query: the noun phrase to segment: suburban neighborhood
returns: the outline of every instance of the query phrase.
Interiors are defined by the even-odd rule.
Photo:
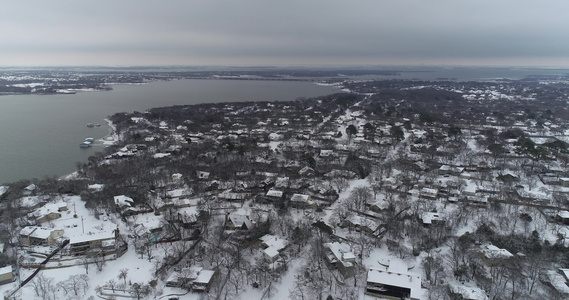
[[[22,180],[0,187],[2,214],[0,268],[0,290],[6,299],[289,299],[566,299],[569,295],[569,143],[569,89],[566,82],[545,78],[525,81],[507,80],[492,82],[330,80],[318,83],[341,87],[344,92],[322,97],[280,102],[221,103],[154,108],[144,112],[118,113],[108,118],[114,132],[105,149],[78,166],[76,172],[63,179]]]

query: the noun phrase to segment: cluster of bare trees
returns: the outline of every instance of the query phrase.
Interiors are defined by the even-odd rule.
[[[55,283],[54,278],[48,277],[41,273],[31,282],[35,295],[42,299],[51,300],[57,299],[59,290],[63,290],[69,299],[84,299],[84,295],[85,295],[89,286],[88,282],[89,280],[88,276],[83,274],[81,275],[72,275],[66,280]]]

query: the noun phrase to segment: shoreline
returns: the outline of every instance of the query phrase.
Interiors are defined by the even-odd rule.
[[[119,138],[117,134],[116,133],[116,127],[108,118],[104,118],[106,119],[103,119],[107,124],[109,130],[107,134],[104,136],[96,140],[103,142],[100,145],[104,147],[108,147],[109,146],[114,145],[118,142]],[[58,177],[58,180],[70,180],[79,178],[78,170],[75,171]]]
[[[109,128],[109,133],[98,140],[103,142],[102,146],[106,146],[114,145],[119,141],[119,137],[116,131],[116,127],[112,122],[110,119],[106,118],[104,120]]]

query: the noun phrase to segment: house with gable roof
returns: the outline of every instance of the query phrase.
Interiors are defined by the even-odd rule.
[[[249,216],[245,215],[236,214],[232,213],[228,213],[226,216],[225,221],[225,228],[229,230],[234,230],[238,229],[249,230],[253,228],[254,227],[254,223],[250,220]]]
[[[515,256],[507,250],[499,248],[496,246],[489,244],[486,245],[482,245],[481,248],[482,260],[489,266],[495,266],[503,263]]]
[[[56,219],[61,218],[63,212],[68,210],[67,203],[62,201],[55,203],[49,203],[39,208],[29,215],[34,218],[38,224],[44,223]]]
[[[209,291],[211,284],[216,273],[216,271],[212,270],[205,270],[203,267],[194,266],[186,268],[182,268],[180,271],[176,271],[170,275],[166,281],[166,286],[171,287],[183,287],[188,288],[194,291],[201,292],[205,292]]]
[[[330,242],[324,244],[327,262],[333,267],[337,268],[343,276],[350,276],[353,272],[354,266],[356,263],[355,258],[356,258],[349,245],[345,243],[334,242]]]
[[[281,251],[285,249],[288,245],[288,241],[273,235],[268,234],[260,238],[262,242],[261,246],[263,247],[263,256],[266,261],[270,262],[274,262],[279,258]]]
[[[563,211],[559,211],[555,216],[555,221],[560,223],[568,225],[569,223],[569,211],[565,211],[565,210]]]
[[[53,245],[57,239],[63,236],[64,232],[63,230],[56,230],[51,228],[32,226],[27,226],[22,228],[20,232],[20,240],[21,244],[25,246],[42,245]]]

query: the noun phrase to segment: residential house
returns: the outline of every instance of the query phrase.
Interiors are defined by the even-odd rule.
[[[127,208],[133,207],[134,203],[134,200],[131,198],[124,195],[117,195],[119,196],[114,196],[114,200],[115,204],[121,211]]]
[[[283,191],[277,190],[272,188],[266,193],[265,198],[266,201],[272,202],[277,201],[282,199],[283,195]]]
[[[315,175],[315,170],[310,167],[306,166],[299,170],[298,174],[303,177],[311,177]]]
[[[276,236],[268,234],[260,238],[262,242],[261,246],[263,247],[263,256],[265,260],[271,263],[277,260],[280,255],[281,251],[285,249],[288,245],[288,241],[284,239],[280,238]]]
[[[68,210],[67,203],[61,201],[56,203],[50,203],[46,204],[33,212],[30,215],[36,220],[37,224],[41,224],[56,219],[61,218],[62,214],[61,213]]]
[[[213,281],[213,279],[216,273],[216,271],[212,270],[201,270],[198,274],[198,275],[193,281],[191,285],[191,289],[194,291],[201,292],[208,292],[210,288]]]
[[[558,270],[558,274],[559,273],[564,277],[565,281],[565,282],[569,282],[569,269],[563,268],[559,268]]]
[[[173,183],[178,184],[182,183],[183,181],[183,175],[180,173],[174,173],[174,175],[173,173],[171,177],[173,182]]]
[[[231,189],[228,189],[218,194],[217,197],[219,200],[234,201],[243,201],[247,199],[250,195],[250,193],[235,192]]]
[[[95,251],[104,255],[107,255],[116,253],[116,245],[118,233],[118,228],[117,230],[100,232],[96,233],[92,233],[75,236],[70,237],[69,250],[71,255],[83,255],[91,251]]]
[[[184,188],[179,188],[181,189],[175,189],[167,191],[166,192],[166,197],[171,199],[187,197],[191,196],[192,191],[188,189]]]
[[[465,168],[463,167],[459,167],[446,165],[442,165],[438,170],[438,173],[441,175],[451,175],[458,176],[463,172]]]
[[[456,297],[453,299],[474,300],[487,300],[489,299],[485,291],[478,287],[469,285],[460,284],[456,282],[452,282],[448,284],[450,291],[451,296],[452,295]]]
[[[421,189],[420,192],[419,196],[425,198],[433,199],[437,199],[438,195],[438,189],[424,187],[424,188]]]
[[[92,184],[87,186],[88,190],[94,192],[101,192],[104,188],[104,184]]]
[[[424,293],[421,287],[421,277],[416,274],[408,272],[406,264],[402,260],[392,259],[387,269],[373,268],[368,269],[365,295],[374,296],[383,299],[408,299],[415,300],[424,299]]]
[[[370,203],[369,209],[374,212],[379,213],[384,210],[388,208],[389,208],[389,202],[386,201],[382,199],[381,199],[374,202]]]
[[[557,222],[564,224],[569,225],[569,211],[565,211],[559,211],[555,216],[556,223]]]
[[[188,207],[182,208],[178,210],[177,219],[177,220],[182,226],[187,228],[190,227],[197,225],[198,218],[199,214],[197,207],[198,206],[192,206]]]
[[[569,187],[569,178],[565,177],[561,178],[559,178],[559,182],[561,185],[561,186],[565,187]]]
[[[293,194],[290,200],[290,204],[295,207],[299,207],[303,208],[306,207],[315,206],[316,204],[313,200],[312,202],[310,195],[302,194],[295,194],[297,193]]]
[[[20,241],[23,246],[45,245],[50,246],[54,244],[57,239],[63,236],[64,232],[63,230],[57,230],[50,228],[41,227],[33,226],[27,226],[22,228],[20,232]]]
[[[482,259],[487,265],[492,266],[498,265],[506,261],[514,256],[514,255],[505,249],[502,249],[490,244],[486,245],[482,245],[481,248]]]
[[[1,285],[13,282],[15,279],[13,273],[13,271],[12,266],[6,266],[1,268],[0,269],[0,285]]]
[[[275,181],[275,185],[274,187],[278,189],[287,189],[289,186],[290,178],[288,177],[277,177]]]
[[[24,188],[23,195],[31,195],[37,190],[37,186],[34,184],[30,184]]]
[[[333,158],[334,156],[334,151],[332,150],[328,150],[322,149],[319,154],[319,157],[322,158]]]
[[[247,215],[242,215],[230,213],[229,212],[226,216],[225,224],[225,228],[229,230],[234,230],[239,229],[248,230],[253,228],[253,223]]]
[[[209,172],[199,171],[198,170],[197,175],[199,180],[208,180],[210,176],[210,173]]]
[[[351,215],[342,222],[342,226],[346,226],[350,228],[350,230],[354,230],[358,232],[362,232],[373,233],[377,229],[378,225],[374,218],[368,218],[367,216],[357,215],[353,214],[355,215]]]
[[[351,248],[348,244],[336,242],[331,242],[329,243],[325,243],[324,246],[326,250],[326,258],[331,267],[337,268],[344,276],[352,275],[355,263],[355,254],[351,250]]]
[[[467,196],[466,195],[465,200],[471,205],[482,207],[487,207],[488,205],[488,197],[486,196],[479,195],[475,196]]]
[[[203,267],[193,266],[187,268],[183,268],[179,271],[176,271],[170,275],[166,281],[166,286],[171,287],[181,287],[189,289],[200,292],[204,291],[205,292],[209,291],[213,278],[216,272],[212,270],[204,270]]]
[[[423,225],[428,226],[441,226],[445,224],[445,220],[439,213],[435,212],[426,212],[422,214],[421,219]]]
[[[127,217],[125,216],[130,216],[138,214],[151,212],[154,210],[150,206],[146,205],[141,206],[137,207],[134,206],[134,200],[131,198],[124,195],[120,195],[118,196],[114,196],[114,202],[122,216]]]

